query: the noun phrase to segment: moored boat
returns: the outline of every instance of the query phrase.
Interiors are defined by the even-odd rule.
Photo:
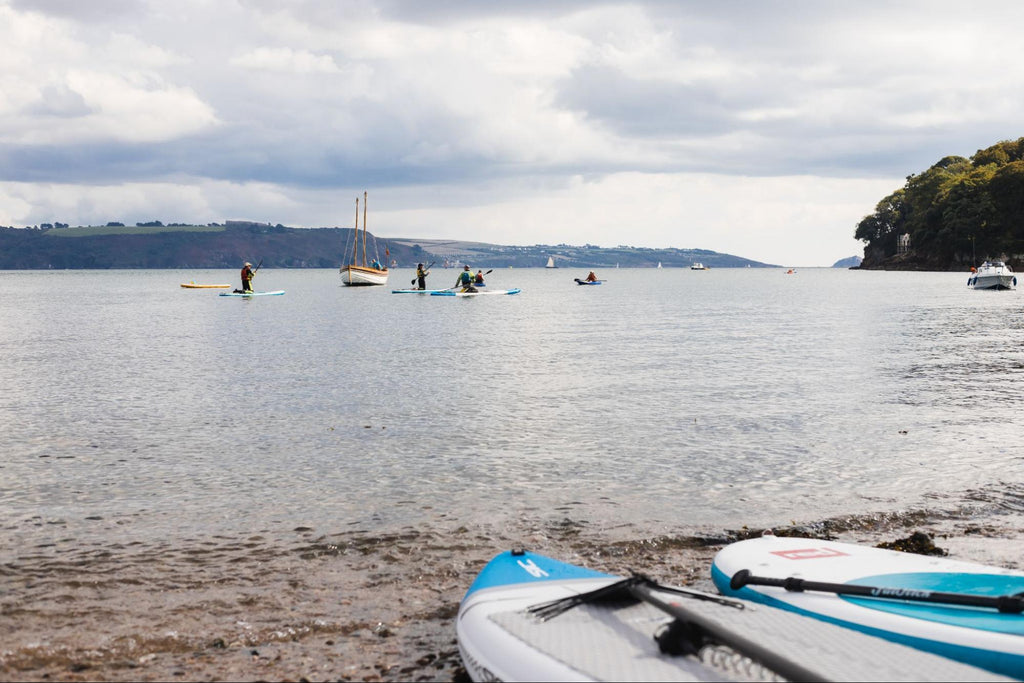
[[[359,251],[359,199],[356,197],[356,214],[352,258],[349,264],[341,266],[340,271],[345,285],[356,286],[386,285],[389,273],[388,269],[376,262],[367,262],[366,247],[366,207],[367,193],[364,191],[362,246],[361,255]]]
[[[1009,290],[1016,288],[1016,278],[1011,268],[1002,261],[986,261],[974,271],[968,281],[968,285],[975,289]]]
[[[691,270],[709,270],[709,268],[701,263],[699,262],[694,262],[691,266]]]

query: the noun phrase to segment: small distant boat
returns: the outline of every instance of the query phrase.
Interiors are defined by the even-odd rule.
[[[1011,268],[1002,261],[985,261],[972,275],[968,281],[968,285],[975,289],[1010,290],[1016,288],[1016,278]]]
[[[582,280],[578,278],[574,278],[575,282],[579,285],[600,285],[604,282],[601,280],[596,280],[590,281],[586,280]]]
[[[359,211],[359,200],[357,196],[356,201],[355,236],[353,242],[353,250],[351,262],[347,265],[343,265],[339,270],[343,278],[343,284],[350,286],[386,285],[389,272],[386,267],[381,267],[376,263],[368,263],[366,256],[366,205],[367,193],[364,191],[362,247],[361,259],[358,248],[359,242],[359,229],[358,225]]]
[[[700,262],[696,262],[691,265],[691,270],[709,270],[709,268],[701,263]]]
[[[180,283],[182,288],[198,289],[219,288],[231,288],[232,285],[228,284],[199,284],[192,282],[188,283]]]
[[[662,269],[662,263],[659,261],[657,265],[658,270],[659,269]]]
[[[787,274],[795,274],[796,271],[793,269],[788,269],[786,273]]]
[[[549,256],[549,258],[545,267],[548,268],[557,268],[557,266],[554,261],[553,257]]]

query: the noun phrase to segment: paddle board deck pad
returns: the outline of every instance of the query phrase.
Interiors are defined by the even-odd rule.
[[[461,602],[456,622],[458,646],[467,671],[474,681],[577,681],[622,680],[665,681],[773,680],[772,675],[788,667],[790,679],[841,680],[1007,680],[989,672],[877,638],[770,607],[689,590],[660,586],[641,578],[624,579],[528,552],[514,551],[499,554],[481,570]],[[736,652],[755,650],[772,665],[767,668]],[[625,583],[648,596],[641,600],[621,591]],[[601,588],[605,594],[600,600],[593,593]]]
[[[278,290],[276,291],[265,291],[243,292],[236,291],[234,292],[223,292],[219,293],[219,296],[226,297],[233,297],[248,298],[260,296],[277,296],[285,294],[284,290]]]
[[[717,554],[712,565],[712,579],[722,594],[743,598],[810,616],[941,655],[1019,679],[1024,679],[1024,613],[1000,613],[996,608],[918,601],[937,598],[936,592],[996,597],[1011,596],[1024,590],[1024,574],[1005,569],[949,559],[836,542],[768,535],[728,545]],[[847,595],[809,590],[797,592],[779,586],[731,584],[734,576],[743,569],[756,576],[874,587],[895,598]],[[896,599],[901,595],[919,599]]]
[[[486,295],[512,295],[520,293],[521,289],[517,288],[505,290],[494,290],[471,292],[448,290],[434,292],[430,292],[432,296],[472,297]]]
[[[186,283],[182,283],[180,286],[183,288],[203,289],[214,288],[231,288],[231,284],[206,284]]]

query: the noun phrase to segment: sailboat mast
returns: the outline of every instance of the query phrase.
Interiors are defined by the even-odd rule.
[[[364,191],[364,196],[363,207],[364,211],[363,218],[363,266],[366,266],[367,262],[366,257],[366,228],[367,230],[366,222],[367,200],[367,193],[368,192]]]
[[[357,196],[356,201],[355,223],[353,245],[353,251],[352,264],[356,266],[357,260],[357,254],[359,239],[358,225],[359,211],[359,200]]]

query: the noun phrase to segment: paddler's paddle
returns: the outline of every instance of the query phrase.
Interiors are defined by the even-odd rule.
[[[437,262],[435,261],[436,262],[431,262],[424,270],[425,273],[429,271],[429,269]],[[411,280],[411,284],[416,284],[418,278],[414,278]]]
[[[777,578],[754,576],[748,569],[735,572],[730,582],[730,587],[735,591],[747,585],[758,585],[780,587],[792,592],[801,592],[806,590],[874,598],[960,605],[995,609],[1002,613],[1017,614],[1024,612],[1024,598],[1021,594],[997,596],[988,596],[958,593],[951,593],[909,588],[882,587],[810,581],[795,577]]]
[[[661,651],[667,654],[697,654],[708,642],[724,645],[791,681],[821,681],[820,674],[787,657],[745,637],[742,633],[726,628],[720,623],[686,607],[683,600],[665,600],[654,591],[683,595],[701,600],[710,600],[741,609],[746,608],[743,602],[687,590],[663,586],[639,573],[588,593],[578,594],[529,607],[527,611],[544,622],[578,605],[602,601],[640,601],[651,605],[674,619],[655,638]]]

